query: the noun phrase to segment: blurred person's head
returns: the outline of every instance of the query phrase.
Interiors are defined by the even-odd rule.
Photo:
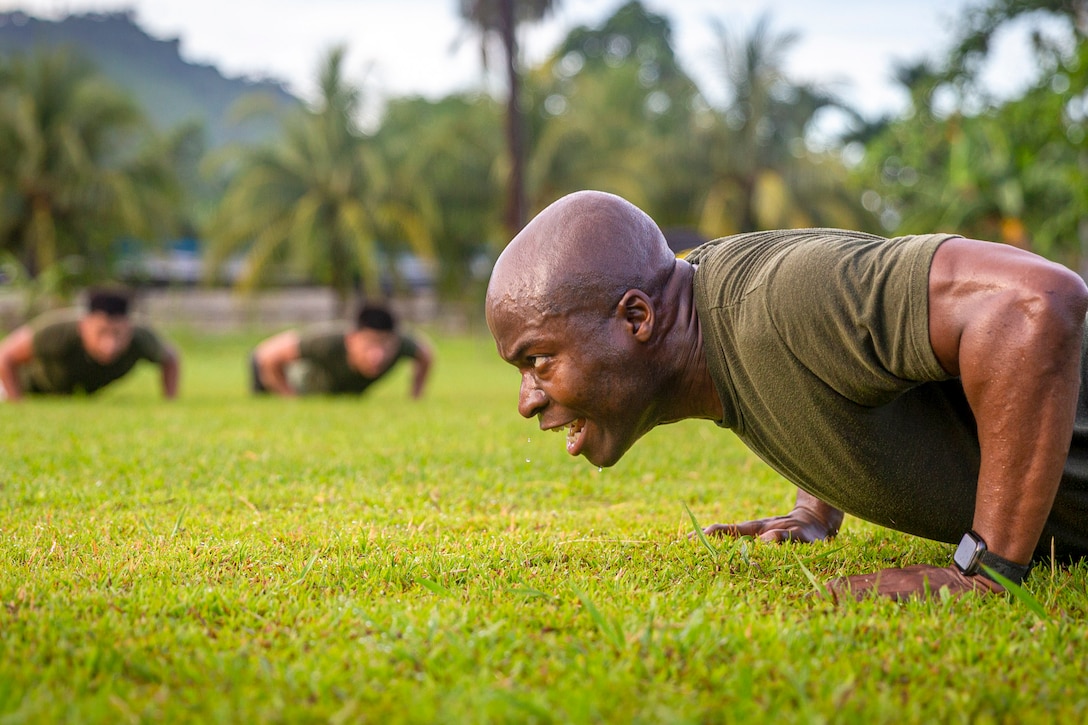
[[[367,303],[360,306],[352,330],[346,335],[345,341],[349,363],[362,374],[369,378],[376,378],[394,362],[400,344],[396,329],[396,321],[390,310],[385,306],[373,303]]]
[[[114,361],[127,349],[132,339],[133,329],[129,314],[130,296],[122,290],[110,289],[91,290],[88,296],[86,313],[82,316],[79,326],[80,337],[84,348],[90,357],[101,364],[108,364]]]

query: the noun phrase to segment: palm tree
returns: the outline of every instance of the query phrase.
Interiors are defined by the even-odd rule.
[[[319,79],[320,99],[315,110],[301,109],[285,123],[283,138],[278,143],[246,152],[208,229],[209,247],[208,269],[213,273],[229,255],[245,247],[246,270],[239,282],[244,290],[270,279],[279,262],[331,286],[345,308],[357,278],[361,279],[366,295],[380,296],[377,240],[382,231],[404,235],[420,252],[430,252],[424,226],[411,224],[415,212],[390,199],[386,168],[375,148],[357,128],[356,120],[361,100],[360,91],[346,82],[343,75],[344,47],[332,49],[322,67]]]
[[[84,61],[64,51],[27,57],[16,55],[0,66],[0,247],[16,258],[32,278],[64,257],[78,254],[87,264],[105,259],[110,248],[121,238],[161,238],[173,227],[179,189],[162,141],[153,146],[144,142],[153,139],[139,108],[119,90],[109,84]]]
[[[397,99],[387,104],[381,128],[373,139],[382,149],[391,171],[390,180],[392,193],[418,211],[418,221],[426,225],[438,262],[438,291],[447,302],[478,302],[474,267],[489,250],[488,241],[505,236],[501,218],[503,182],[495,171],[496,161],[503,154],[502,106],[489,96],[447,96],[437,102],[417,97]]]
[[[690,141],[696,86],[678,64],[672,45],[672,29],[667,17],[646,10],[638,0],[630,0],[597,27],[579,27],[571,31],[546,62],[526,76],[527,88],[533,99],[533,143],[529,176],[530,206],[540,208],[564,193],[588,187],[617,193],[653,213],[655,219],[668,225],[685,224],[690,217],[690,169],[679,148]]]
[[[811,152],[805,144],[806,132],[820,109],[840,105],[831,95],[813,86],[791,83],[784,72],[785,57],[798,38],[797,33],[772,34],[768,17],[760,18],[748,36],[732,36],[716,23],[728,102],[715,112],[715,123],[710,127],[705,140],[713,183],[704,202],[700,226],[717,234],[748,231],[775,226],[847,225],[857,208],[845,188],[845,174],[829,167],[829,160]]]
[[[556,0],[459,0],[460,15],[478,29],[481,36],[481,48],[485,48],[489,36],[497,35],[503,46],[508,95],[506,123],[507,149],[510,165],[506,219],[508,231],[512,234],[520,230],[527,220],[528,212],[525,187],[526,146],[523,114],[520,105],[520,82],[519,53],[515,30],[518,23],[539,21],[550,14],[556,4]]]

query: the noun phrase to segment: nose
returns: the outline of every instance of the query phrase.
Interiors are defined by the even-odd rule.
[[[548,402],[544,391],[540,389],[529,375],[524,375],[522,381],[519,396],[518,410],[521,415],[526,418],[530,418],[542,411]]]
[[[101,356],[107,360],[111,360],[118,354],[120,347],[119,342],[116,338],[108,337],[103,339],[100,349]]]

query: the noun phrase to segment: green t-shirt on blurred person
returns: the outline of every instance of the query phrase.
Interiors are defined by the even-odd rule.
[[[356,394],[364,392],[367,388],[390,371],[399,360],[406,357],[416,358],[419,349],[417,343],[408,336],[398,335],[399,347],[389,364],[376,378],[367,377],[349,365],[344,337],[346,332],[342,327],[306,331],[299,338],[300,359],[288,365],[287,374],[292,387],[301,395],[340,394]]]
[[[147,327],[134,324],[131,342],[118,358],[107,364],[100,363],[89,356],[85,350],[79,332],[80,312],[74,308],[46,313],[31,321],[33,358],[29,363],[19,369],[20,381],[25,392],[41,394],[72,394],[78,392],[93,393],[128,373],[142,359],[161,365],[168,354],[165,346],[158,336]]]

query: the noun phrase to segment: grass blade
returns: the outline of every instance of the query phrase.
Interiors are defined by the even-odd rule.
[[[987,575],[1000,584],[1042,621],[1046,622],[1052,619],[1040,602],[1028,591],[1021,586],[1013,582],[986,565],[981,565]]]
[[[795,549],[791,548],[791,553],[800,568],[819,596],[825,597],[830,595],[825,585],[820,582],[805,565],[801,560]]]
[[[170,535],[170,538],[174,538],[177,534],[181,528],[182,523],[187,512],[187,508],[183,507],[180,511]]]
[[[692,523],[695,535],[704,547],[717,559],[720,557],[720,553],[709,541],[705,535],[702,528],[697,521],[687,504],[682,504]]]
[[[306,564],[295,581],[290,584],[291,587],[299,585],[305,580],[312,569],[320,553],[321,552],[315,551]]]
[[[625,638],[618,622],[606,618],[600,611],[589,596],[579,588],[572,584],[570,588],[580,600],[603,635],[618,649],[623,649],[625,642]]]
[[[424,577],[416,576],[415,581],[425,588],[438,595],[446,597],[453,597],[454,593],[449,589],[435,581]]]

